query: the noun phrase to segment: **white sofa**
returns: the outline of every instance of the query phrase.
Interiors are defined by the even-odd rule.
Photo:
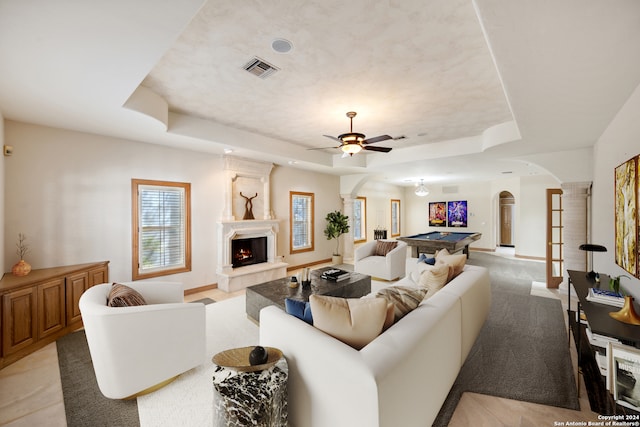
[[[289,422],[294,427],[343,427],[362,426],[407,427],[432,425],[485,321],[491,305],[491,291],[488,270],[482,267],[466,265],[462,273],[359,351],[349,346],[274,306],[263,308],[260,317],[260,344],[281,349],[289,363]],[[420,272],[427,265],[409,257],[406,261],[407,274],[398,284],[415,286]]]
[[[407,257],[407,244],[403,241],[397,241],[397,246],[392,250],[388,252],[386,256],[375,255],[377,245],[378,241],[372,241],[363,244],[357,247],[354,252],[354,271],[374,277],[386,280],[394,280],[405,275],[405,264]]]
[[[185,303],[183,284],[171,282],[118,282],[133,288],[142,295],[148,305],[128,307],[108,307],[107,302],[112,283],[94,285],[82,294],[79,304],[87,340],[99,389],[105,397],[113,399],[128,398],[201,364],[206,361],[205,306],[200,303]]]

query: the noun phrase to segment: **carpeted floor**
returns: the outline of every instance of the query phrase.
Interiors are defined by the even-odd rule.
[[[492,306],[487,320],[433,426],[446,426],[451,417],[462,394],[466,391],[572,409],[579,409],[577,393],[569,352],[561,302],[557,300],[530,295],[532,281],[545,281],[544,263],[506,259],[473,251],[468,264],[487,266],[490,270],[492,285]]]
[[[446,426],[463,392],[468,391],[550,405],[578,409],[578,401],[568,349],[562,309],[559,301],[530,295],[531,281],[544,281],[544,264],[503,258],[479,252],[472,252],[468,264],[488,266],[491,273],[493,300],[490,315],[479,337],[459,375],[434,425]],[[211,425],[211,366],[207,365],[191,370],[163,389],[134,401],[116,401],[104,398],[98,390],[84,334],[78,331],[57,341],[68,426],[102,426]],[[209,354],[231,347],[257,344],[258,328],[245,317],[243,296],[207,306],[207,347]]]

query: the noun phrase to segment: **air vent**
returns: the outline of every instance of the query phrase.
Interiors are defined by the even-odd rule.
[[[261,78],[265,78],[279,70],[278,68],[257,57],[255,57],[246,64],[243,68],[247,71],[256,76]]]
[[[442,193],[445,194],[451,194],[458,193],[458,186],[443,186],[442,189]]]

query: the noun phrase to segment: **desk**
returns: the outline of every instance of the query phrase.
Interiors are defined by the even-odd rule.
[[[398,237],[397,239],[406,242],[411,248],[413,258],[418,258],[420,253],[433,253],[438,250],[442,249],[446,249],[451,253],[457,252],[461,250],[469,257],[468,245],[481,238],[481,233],[473,232],[429,232],[403,237]]]
[[[587,300],[588,291],[590,287],[608,289],[609,277],[600,273],[600,283],[596,283],[594,278],[583,271],[568,270],[569,278],[568,294],[569,298],[568,303],[569,326],[573,333],[578,356],[578,364],[582,372],[587,390],[590,404],[592,410],[601,414],[638,414],[634,411],[617,405],[606,386],[595,359],[594,351],[586,335],[585,328],[576,318],[576,314],[583,310],[590,328],[593,333],[617,338],[623,344],[640,348],[640,326],[629,325],[618,321],[610,317],[608,313],[618,311],[618,307],[592,302]],[[572,312],[570,293],[571,285],[573,285],[579,300],[578,307]]]
[[[609,312],[616,312],[620,308],[593,302],[587,300],[588,291],[590,287],[608,289],[609,277],[600,273],[600,284],[596,283],[594,279],[588,276],[586,272],[570,270],[568,270],[570,282],[573,286],[579,299],[580,305],[586,316],[590,328],[592,332],[602,335],[610,336],[619,339],[623,344],[640,348],[640,327],[624,323],[616,320],[609,316]],[[569,311],[571,309],[569,299]]]

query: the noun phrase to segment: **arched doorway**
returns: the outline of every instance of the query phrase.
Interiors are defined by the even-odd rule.
[[[514,222],[515,216],[515,199],[512,193],[503,190],[499,195],[499,246],[504,247],[515,247],[515,239],[514,234],[515,226]]]

